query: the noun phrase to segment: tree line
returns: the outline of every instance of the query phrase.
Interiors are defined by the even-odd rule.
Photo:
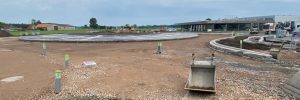
[[[176,27],[173,25],[145,25],[139,26],[135,24],[129,25],[131,24],[126,24],[122,26],[118,26],[119,27],[124,28],[130,29],[128,28],[135,28],[150,29],[155,29],[163,27]],[[85,25],[81,27],[85,28],[100,29],[112,29],[117,27],[117,26],[106,26],[102,26],[97,23],[98,22],[96,18],[92,17],[91,19],[90,17],[89,24],[90,25]]]

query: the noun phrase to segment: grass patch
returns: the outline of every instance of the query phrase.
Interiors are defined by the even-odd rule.
[[[87,33],[89,31],[93,31],[104,32],[108,30],[99,29],[95,30],[91,29],[76,29],[74,30],[55,30],[47,31],[33,30],[17,31],[11,31],[10,34],[14,36],[21,36],[26,33],[29,34],[35,33],[39,33],[41,35],[56,34],[70,34],[83,33]]]

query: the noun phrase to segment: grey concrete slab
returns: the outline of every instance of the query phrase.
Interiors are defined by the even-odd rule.
[[[194,33],[182,32],[177,32],[175,33],[165,33],[151,34],[133,35],[132,34],[128,35],[117,35],[119,34],[113,35],[77,35],[61,34],[47,35],[29,36],[23,36],[19,37],[19,40],[24,41],[30,41],[35,42],[33,41],[42,42],[120,42],[125,41],[123,42],[130,41],[148,41],[165,40],[184,39],[196,37],[198,37],[198,34]]]

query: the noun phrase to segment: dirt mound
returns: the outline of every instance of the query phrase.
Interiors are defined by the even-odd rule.
[[[238,36],[232,39],[231,38],[218,41],[217,42],[221,44],[234,47],[239,48],[240,48],[240,40],[242,40],[248,38],[248,36]],[[243,45],[243,49],[250,49],[248,50],[257,49],[264,50],[268,50],[271,48],[265,45],[259,44],[253,44],[245,43],[244,41]]]
[[[0,30],[0,37],[8,37],[12,35],[8,32],[3,30]]]

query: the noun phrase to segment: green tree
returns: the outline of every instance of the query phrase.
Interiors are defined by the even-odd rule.
[[[32,19],[31,22],[31,24],[36,24],[36,20],[34,19]]]
[[[128,29],[132,29],[131,28],[130,24],[125,24],[124,28]]]
[[[125,28],[129,28],[130,26],[131,25],[127,24],[126,23]]]
[[[37,19],[36,24],[42,24],[42,23],[39,19],[38,21]]]
[[[133,28],[137,28],[137,25],[135,24],[132,25]]]
[[[4,28],[6,24],[4,22],[0,22],[0,29]]]
[[[32,19],[31,22],[31,24],[35,25],[40,24],[41,24],[43,23],[39,20]]]
[[[88,28],[88,25],[85,25],[82,27],[87,28]]]
[[[98,27],[97,20],[96,18],[91,18],[89,22],[90,23],[90,27],[94,29],[96,29]]]

